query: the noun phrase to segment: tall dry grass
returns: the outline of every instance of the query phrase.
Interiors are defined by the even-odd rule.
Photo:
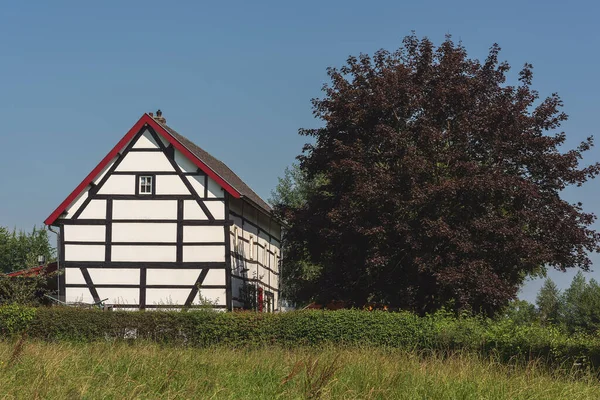
[[[456,354],[450,357],[433,354],[426,355],[389,349],[328,347],[320,350],[305,348],[288,349],[278,348],[249,349],[164,347],[148,343],[100,343],[88,344],[46,343],[23,339],[12,342],[0,342],[0,399],[136,399],[140,398],[167,399],[497,399],[600,399],[599,380],[588,371],[566,368],[549,372],[542,364],[533,362],[523,365],[499,363],[467,354]]]

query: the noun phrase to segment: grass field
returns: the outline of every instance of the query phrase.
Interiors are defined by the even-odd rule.
[[[453,399],[600,399],[600,387],[598,379],[585,372],[568,370],[549,372],[536,363],[525,365],[505,365],[464,354],[445,358],[433,355],[426,356],[394,350],[380,349],[333,348],[318,349],[300,348],[289,350],[280,348],[242,349],[215,348],[207,349],[164,347],[155,344],[135,343],[56,344],[30,341],[0,342],[0,398],[47,399],[124,399],[147,398],[182,399],[194,398],[221,399]]]

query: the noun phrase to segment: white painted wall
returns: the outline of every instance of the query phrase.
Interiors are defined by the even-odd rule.
[[[203,285],[226,285],[226,277],[225,270],[223,269],[210,269],[207,274],[203,282]]]
[[[183,172],[195,172],[199,169],[198,168],[195,164],[182,154],[179,150],[175,149],[174,153],[174,157],[176,164],[180,167]]]
[[[92,182],[96,185],[102,180],[108,171],[114,164],[117,160],[119,156],[116,156],[106,165],[98,175],[94,178]]]
[[[106,230],[104,225],[64,225],[64,237],[65,241],[73,241],[96,242],[104,242],[106,237]]]
[[[65,261],[105,261],[105,245],[65,245]]]
[[[204,176],[186,176],[186,178],[191,185],[199,196],[202,197],[204,196]]]
[[[219,305],[226,305],[226,289],[199,289],[199,295],[210,302],[214,302]],[[199,297],[197,297],[193,304],[199,304]]]
[[[106,200],[91,200],[82,212],[79,217],[79,219],[106,219]]]
[[[130,288],[108,287],[101,287],[96,289],[100,300],[108,299],[105,303],[112,304],[139,304],[139,296],[140,292],[138,288]]]
[[[133,148],[136,149],[155,149],[160,147],[158,145],[152,136],[148,131],[149,130],[145,130],[141,137],[134,143]]]
[[[140,171],[174,171],[174,170],[166,156],[161,152],[129,152],[124,158],[116,169],[116,171],[129,171],[133,172]]]
[[[77,212],[83,203],[84,203],[88,196],[88,193],[89,187],[88,187],[76,198],[66,210],[66,215],[61,219],[71,219],[73,215]]]
[[[202,270],[200,269],[147,269],[146,282],[149,285],[194,285]]]
[[[78,268],[65,268],[65,283],[68,284],[84,284],[86,283],[82,273],[80,269]]]
[[[207,220],[208,218],[196,200],[184,200],[184,220]],[[207,203],[209,202],[205,202],[205,204]]]
[[[224,233],[224,228],[221,226],[183,226],[183,242],[225,242]]]
[[[212,179],[213,178],[208,177],[208,192],[207,194],[209,198],[224,198],[224,189]]]
[[[184,304],[188,297],[191,289],[146,289],[146,305],[173,305],[175,306]]]
[[[154,200],[148,199],[146,200],[113,200],[113,219],[171,219],[175,220],[177,217],[177,200]]]
[[[81,302],[90,304],[95,302],[88,288],[82,287],[84,288],[65,288],[65,302]]]
[[[93,283],[96,284],[140,284],[140,270],[137,268],[87,268],[88,272]]]
[[[185,195],[190,194],[190,192],[185,185],[180,176],[173,175],[156,175],[156,194],[162,195],[169,194],[178,194]]]
[[[112,242],[146,242],[169,243],[175,243],[177,238],[177,223],[159,223],[146,222],[142,223],[112,223]]]
[[[224,202],[222,201],[206,201],[204,203],[215,219],[219,220],[223,220],[225,217],[225,209]]]
[[[183,262],[225,262],[225,246],[199,246],[183,245]]]
[[[111,175],[100,189],[99,188],[98,194],[112,194],[127,195],[131,195],[135,194],[136,184],[135,175]]]
[[[176,262],[176,246],[125,246],[113,245],[111,250],[112,256],[112,261],[121,262]]]

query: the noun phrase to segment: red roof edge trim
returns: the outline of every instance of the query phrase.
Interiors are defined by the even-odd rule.
[[[47,225],[52,225],[66,209],[110,162],[119,152],[143,127],[146,123],[150,126],[187,157],[199,168],[219,184],[231,195],[235,198],[240,198],[240,193],[230,185],[174,138],[160,125],[151,117],[145,113],[117,144],[58,207],[53,212],[44,222]]]
[[[241,194],[233,187],[197,157],[178,141],[165,129],[151,117],[146,114],[144,115],[149,118],[148,124],[163,137],[185,156],[189,159],[199,168],[217,183],[226,190],[229,194],[235,198],[240,198]]]

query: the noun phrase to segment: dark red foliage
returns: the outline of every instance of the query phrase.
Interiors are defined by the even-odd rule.
[[[580,185],[599,173],[599,164],[580,168],[581,154],[592,146],[592,137],[570,152],[558,151],[567,136],[557,130],[568,116],[561,111],[562,102],[556,93],[542,101],[531,87],[533,66],[525,64],[515,87],[504,83],[509,64],[498,62],[499,46],[493,45],[485,62],[469,59],[463,46],[454,44],[449,36],[437,49],[428,39],[405,38],[402,48],[393,53],[381,50],[373,56],[350,57],[344,67],[327,69],[332,83],[324,87],[325,98],[313,100],[314,114],[324,121],[324,128],[300,130],[315,139],[314,144],[307,144],[300,158],[301,168],[309,177],[318,177],[325,182],[308,199],[304,207],[286,210],[291,227],[287,237],[291,263],[305,257],[322,268],[305,293],[322,301],[339,300],[359,305],[374,301],[426,313],[448,304],[490,314],[514,298],[525,277],[550,266],[562,270],[573,267],[589,269],[588,251],[598,251],[600,236],[589,227],[596,217],[582,210],[581,204],[570,204],[560,198],[560,191],[569,185]]]

